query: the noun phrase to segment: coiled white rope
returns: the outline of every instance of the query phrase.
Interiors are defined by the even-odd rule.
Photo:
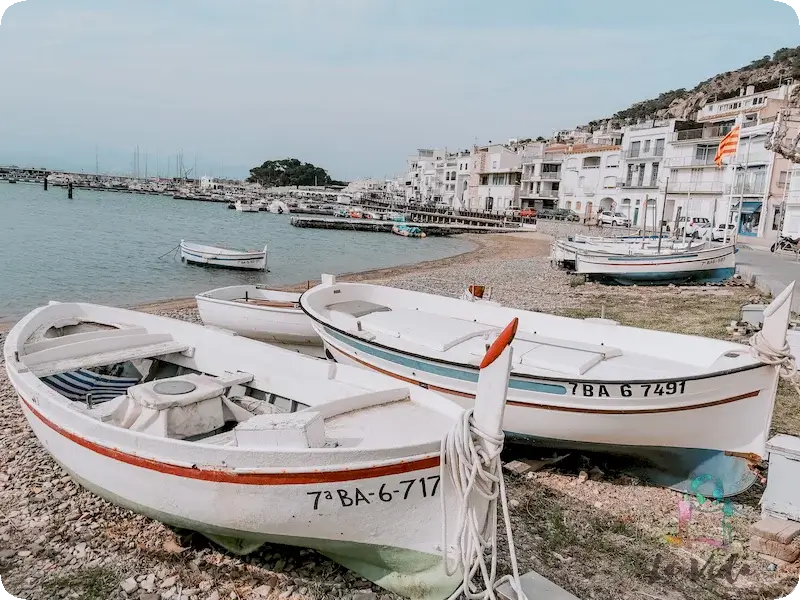
[[[760,330],[754,334],[750,339],[751,352],[753,356],[765,364],[777,366],[779,369],[779,376],[792,384],[799,396],[800,394],[800,377],[795,357],[793,356],[788,342],[784,340],[783,348],[777,349],[772,346]]]
[[[462,592],[468,600],[496,600],[496,588],[508,581],[520,600],[528,600],[522,591],[513,540],[500,456],[503,445],[503,435],[496,437],[480,430],[473,420],[473,410],[468,410],[442,441],[441,452],[441,479],[449,478],[457,498],[458,510],[456,544],[457,550],[452,567],[448,553],[447,516],[445,494],[441,494],[443,525],[442,551],[446,574],[451,577],[461,569],[464,581],[449,599],[456,599]],[[497,510],[498,498],[502,508],[513,574],[497,579]],[[482,579],[482,591],[473,581],[479,571]],[[481,441],[494,450],[487,451]]]

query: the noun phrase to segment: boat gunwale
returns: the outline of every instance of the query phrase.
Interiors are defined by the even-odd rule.
[[[227,258],[234,257],[242,257],[246,256],[257,257],[262,257],[266,256],[266,250],[245,250],[245,251],[201,244],[182,242],[180,245],[181,250],[200,255],[216,255],[213,251],[219,251],[219,255]],[[198,248],[208,248],[212,251],[206,251]]]
[[[217,298],[206,296],[202,294],[198,294],[194,297],[198,305],[198,310],[200,301],[210,303],[247,309],[257,309],[266,312],[270,312],[285,313],[293,315],[300,315],[302,312],[299,307],[275,307],[236,301],[239,300],[244,300],[244,298],[231,300]]]
[[[633,384],[654,384],[687,381],[696,381],[735,374],[768,366],[766,363],[760,362],[754,364],[696,375],[691,375],[683,377],[660,379],[628,379],[624,380],[604,379],[585,379],[580,377],[568,378],[558,376],[550,377],[527,374],[512,370],[511,377],[515,378],[545,382],[572,383],[577,381],[588,384],[628,383]],[[479,366],[466,363],[461,363],[427,355],[423,355],[389,346],[373,341],[357,338],[358,342],[374,346],[376,348],[443,365],[466,369],[472,371],[479,371]],[[331,324],[325,322],[310,312],[303,301],[307,292],[313,290],[306,290],[300,295],[300,306],[304,313],[315,322],[351,339],[356,339],[353,335]]]

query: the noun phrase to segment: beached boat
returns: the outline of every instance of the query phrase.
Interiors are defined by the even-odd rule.
[[[392,233],[405,237],[420,238],[426,238],[426,233],[422,231],[419,227],[403,224],[397,224],[392,227]]]
[[[235,201],[235,209],[239,212],[252,212],[256,213],[259,212],[260,208],[258,204],[251,202],[247,202],[240,200]]]
[[[127,310],[80,303],[53,303],[30,312],[9,332],[3,349],[7,373],[19,396],[22,411],[41,444],[79,484],[111,502],[173,526],[198,531],[235,553],[248,553],[268,542],[313,548],[394,592],[416,598],[445,598],[462,583],[462,574],[442,554],[461,556],[460,508],[464,506],[484,537],[492,534],[497,519],[487,518],[502,491],[500,460],[502,418],[515,324],[510,325],[482,361],[479,399],[472,413],[436,393],[363,370],[305,357],[195,324]],[[476,483],[469,457],[478,457]],[[462,474],[474,477],[467,486]]]
[[[653,253],[652,251],[627,255],[589,250],[576,252],[575,271],[593,278],[609,280],[625,285],[637,284],[642,285],[654,285],[674,283],[708,283],[725,281],[735,274],[735,245],[728,245],[709,249]]]
[[[180,245],[181,259],[187,262],[202,265],[234,269],[255,270],[266,270],[267,264],[267,246],[261,251],[242,251],[181,241]]]
[[[299,302],[300,294],[267,289],[252,285],[242,285],[215,289],[195,296],[199,312],[204,324],[229,330],[243,336],[268,342],[321,346],[322,342],[313,327],[311,319],[300,309]]]
[[[486,346],[492,343],[503,324],[516,317],[520,324],[514,347],[515,360],[509,389],[505,431],[547,445],[552,442],[586,443],[599,450],[640,447],[714,450],[763,457],[774,403],[778,369],[752,356],[750,347],[726,341],[620,326],[608,321],[592,322],[373,285],[338,283],[324,277],[324,283],[302,294],[301,307],[312,318],[327,350],[341,363],[356,364],[444,394],[469,406],[476,394],[477,362]],[[764,334],[774,348],[783,348],[794,285],[779,295],[766,312]]]

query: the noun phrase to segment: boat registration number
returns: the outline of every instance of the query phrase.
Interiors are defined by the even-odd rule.
[[[404,480],[394,484],[382,484],[379,489],[355,488],[307,492],[313,502],[313,510],[317,510],[324,504],[332,502],[345,508],[356,507],[378,503],[387,503],[411,499],[432,497],[436,496],[439,489],[440,475],[415,479]]]
[[[594,397],[634,397],[671,396],[685,393],[686,381],[673,381],[665,383],[625,384],[597,384],[571,383],[573,396]]]

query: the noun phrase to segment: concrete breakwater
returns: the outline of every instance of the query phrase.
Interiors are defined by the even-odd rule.
[[[290,222],[293,227],[306,228],[390,233],[396,222],[371,219],[353,219],[306,217],[291,217]],[[413,226],[417,227],[429,236],[447,236],[466,233],[493,233],[520,232],[520,227],[485,226],[458,224],[427,223],[411,222]]]

